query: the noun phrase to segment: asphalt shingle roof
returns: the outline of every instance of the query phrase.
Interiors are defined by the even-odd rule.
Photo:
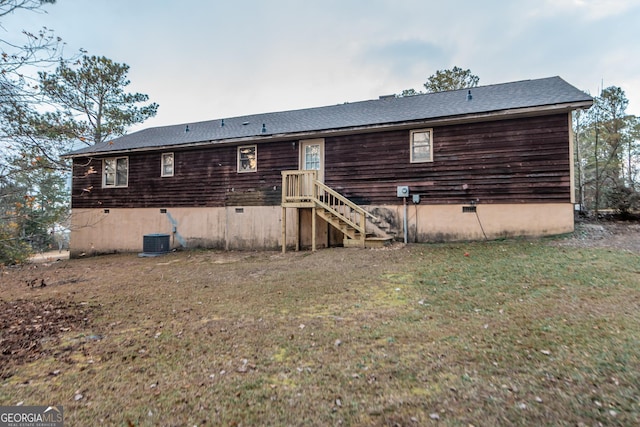
[[[593,98],[558,77],[537,79],[471,88],[472,100],[467,99],[468,89],[426,94],[401,98],[394,97],[306,109],[259,114],[184,124],[150,128],[132,133],[102,144],[98,144],[68,153],[72,156],[155,148],[207,142],[213,143],[230,140],[354,128],[363,126],[388,125],[424,120],[433,120],[470,115],[549,106],[591,103]]]

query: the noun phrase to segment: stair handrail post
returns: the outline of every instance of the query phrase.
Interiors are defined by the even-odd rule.
[[[359,220],[361,224],[362,230],[363,230],[361,238],[361,244],[364,249],[366,246],[366,238],[367,234],[366,227],[366,216],[360,213],[359,216]],[[364,221],[362,220],[365,219]]]
[[[281,171],[282,179],[282,202],[283,204],[287,202],[288,190],[288,175],[287,171]]]
[[[312,186],[313,192],[312,196],[314,201],[315,201],[319,200],[318,195],[319,191],[318,184],[319,184],[318,177],[318,171],[314,170],[312,172],[312,180],[313,184]]]

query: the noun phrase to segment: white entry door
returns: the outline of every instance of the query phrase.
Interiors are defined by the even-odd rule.
[[[314,139],[310,140],[304,140],[300,141],[300,155],[299,170],[314,170],[318,171],[318,180],[323,183],[324,179],[324,139]]]

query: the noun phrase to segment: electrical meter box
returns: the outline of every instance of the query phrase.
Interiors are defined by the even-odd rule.
[[[397,186],[397,197],[401,197],[400,198],[409,196],[409,187],[407,186]]]

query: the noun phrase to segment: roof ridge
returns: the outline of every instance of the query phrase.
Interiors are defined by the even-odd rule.
[[[555,110],[587,107],[593,100],[589,95],[566,82],[558,76],[535,79],[522,80],[412,96],[365,100],[293,110],[283,110],[146,128],[105,143],[72,152],[70,156],[167,147],[177,147],[193,144],[259,140],[265,137],[287,137],[311,135],[338,130],[359,129],[404,124],[464,117],[473,117],[489,114],[511,114],[517,111],[545,108]],[[472,97],[467,96],[467,90],[472,90]]]
[[[399,97],[379,99],[369,99],[354,101],[347,101],[343,103],[325,105],[310,107],[299,109],[290,109],[273,111],[244,115],[221,117],[193,122],[185,122],[168,125],[155,126],[134,132],[135,133],[147,130],[167,128],[201,124],[225,121],[225,125],[229,121],[248,118],[265,116],[302,111],[307,111],[328,108],[332,108],[345,105],[354,105],[366,103],[375,103],[393,100],[405,99],[419,97],[424,97],[437,94],[450,93],[461,91],[466,91],[470,90],[512,85],[528,82],[556,79],[563,80],[558,76],[532,79],[525,79],[516,81],[491,84],[465,88],[434,92],[421,93],[407,97]]]

